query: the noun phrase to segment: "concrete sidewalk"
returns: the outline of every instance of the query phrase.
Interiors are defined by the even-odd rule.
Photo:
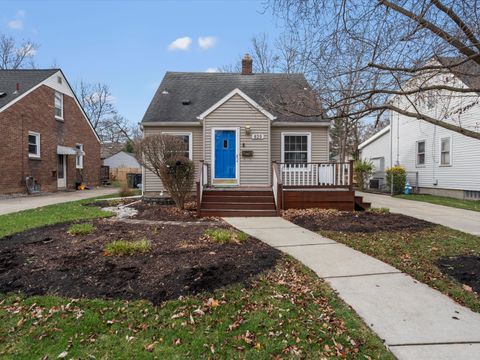
[[[383,339],[391,351],[400,359],[440,360],[445,359],[478,359],[480,352],[480,315],[456,303],[448,297],[405,274],[395,268],[376,259],[277,217],[278,218],[224,218],[231,225],[294,257],[315,271],[319,277],[325,279],[344,301],[352,307],[363,319],[367,325]]]
[[[439,224],[468,233],[475,235],[480,235],[480,212],[466,210],[418,201],[408,200],[393,197],[386,195],[367,193],[356,191],[356,195],[362,196],[366,202],[371,202],[373,207],[382,207],[389,208],[391,212],[403,214],[428,221],[434,223]]]
[[[96,188],[98,189],[79,191],[63,192],[59,192],[43,195],[19,197],[3,199],[0,199],[0,215],[12,213],[24,210],[36,208],[48,205],[80,200],[90,198],[118,193],[119,189],[117,188]]]

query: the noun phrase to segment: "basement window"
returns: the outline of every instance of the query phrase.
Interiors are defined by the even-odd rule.
[[[28,134],[28,152],[29,158],[40,158],[40,134],[38,133],[29,131]]]
[[[63,121],[64,119],[64,113],[63,98],[63,94],[59,92],[55,92],[55,102],[54,100],[55,106],[55,119]]]

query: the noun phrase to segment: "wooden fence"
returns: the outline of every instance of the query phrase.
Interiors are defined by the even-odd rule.
[[[141,168],[131,168],[121,167],[119,168],[110,168],[110,180],[115,181],[121,181],[119,182],[127,181],[127,174],[130,173],[140,174],[141,172]]]

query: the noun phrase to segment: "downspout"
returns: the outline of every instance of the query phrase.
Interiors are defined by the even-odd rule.
[[[393,123],[394,117],[393,119],[394,113],[392,110],[390,113],[390,162],[389,167],[391,168],[393,165]]]
[[[400,148],[399,144],[400,140],[399,132],[400,126],[399,128],[400,117],[399,119],[400,114],[397,114],[397,147],[396,160],[396,164],[397,166],[400,165],[399,158],[399,148]]]

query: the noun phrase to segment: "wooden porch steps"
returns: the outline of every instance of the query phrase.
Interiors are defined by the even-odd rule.
[[[233,217],[238,216],[242,217],[269,216],[277,216],[272,190],[221,190],[204,190],[200,211],[200,216],[212,216]]]
[[[371,208],[371,203],[367,202],[364,202],[362,196],[355,196],[355,210],[358,211],[363,211]]]

